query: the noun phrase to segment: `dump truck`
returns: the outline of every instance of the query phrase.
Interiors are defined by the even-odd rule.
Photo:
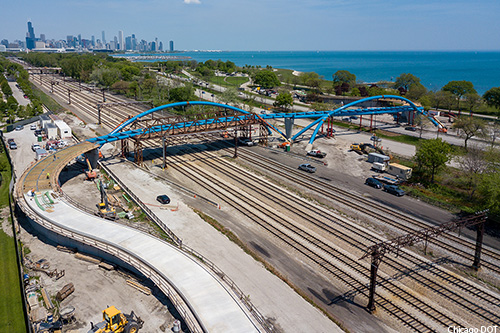
[[[103,311],[103,321],[96,324],[91,323],[91,328],[87,333],[137,333],[143,326],[144,321],[139,317],[132,311],[130,315],[127,315],[123,313],[114,306],[111,306],[104,310]]]

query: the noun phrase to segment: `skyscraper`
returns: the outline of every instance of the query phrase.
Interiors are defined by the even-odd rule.
[[[106,43],[105,35],[105,31],[102,31],[102,42],[104,46]]]
[[[119,47],[120,50],[125,50],[125,42],[124,38],[123,31],[120,30],[118,33],[118,37]]]
[[[174,50],[174,41],[171,40],[169,43],[170,49],[169,47],[170,52],[173,52]]]
[[[28,32],[26,38],[26,47],[29,49],[34,49],[35,47],[35,36],[34,29],[31,22],[29,20],[28,23]]]

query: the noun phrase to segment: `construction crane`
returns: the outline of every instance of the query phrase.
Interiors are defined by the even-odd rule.
[[[88,167],[88,171],[86,171],[87,180],[93,180],[97,178],[97,174],[95,170],[93,170],[93,169],[90,162],[88,158],[86,158],[86,160]]]
[[[99,187],[101,196],[101,200],[100,202],[97,206],[98,210],[97,215],[103,218],[114,220],[116,219],[116,212],[115,208],[110,206],[107,197],[104,187],[101,180],[99,180]]]
[[[103,311],[103,321],[95,325],[91,322],[91,328],[87,333],[137,333],[143,326],[144,321],[139,317],[132,311],[130,315],[124,314],[114,306],[111,306],[104,310]]]

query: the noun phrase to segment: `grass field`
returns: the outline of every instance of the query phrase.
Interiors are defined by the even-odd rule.
[[[20,286],[20,279],[16,257],[15,243],[14,238],[9,236],[1,228],[0,231],[0,316],[0,332],[26,332]],[[8,191],[11,174],[10,166],[8,170],[2,172],[2,183],[0,187],[0,205],[3,209],[8,206]],[[0,154],[0,161],[6,161],[7,159],[5,152]],[[3,223],[11,223],[4,220]]]

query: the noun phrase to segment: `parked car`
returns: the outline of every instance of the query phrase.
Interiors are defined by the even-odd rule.
[[[249,146],[253,146],[254,144],[254,143],[251,139],[247,138],[239,138],[238,141],[240,145]]]
[[[36,124],[32,124],[30,127],[30,130],[36,130],[37,128]]]
[[[22,130],[25,128],[21,125],[17,125],[19,126],[16,126],[15,130],[18,131]]]
[[[393,194],[397,196],[401,196],[405,195],[405,192],[397,186],[395,185],[384,185],[384,186],[383,190],[391,194]]]
[[[417,129],[417,128],[412,126],[409,126],[405,127],[405,130],[412,131],[416,131]]]
[[[9,138],[7,141],[8,144],[12,143],[10,142],[15,142],[15,141],[13,138]]]
[[[365,182],[365,184],[373,187],[379,189],[383,187],[383,184],[378,180],[374,178],[367,178]]]
[[[15,142],[13,141],[9,143],[9,147],[12,151],[13,150],[17,149],[17,146]]]
[[[314,173],[316,170],[317,169],[313,166],[309,164],[303,164],[299,165],[298,169],[309,172],[310,173]]]
[[[38,144],[32,144],[32,147],[31,147],[34,152],[36,152],[36,150],[41,149],[41,146]]]
[[[161,195],[157,196],[156,200],[162,204],[169,204],[170,202],[170,198],[166,195]]]

